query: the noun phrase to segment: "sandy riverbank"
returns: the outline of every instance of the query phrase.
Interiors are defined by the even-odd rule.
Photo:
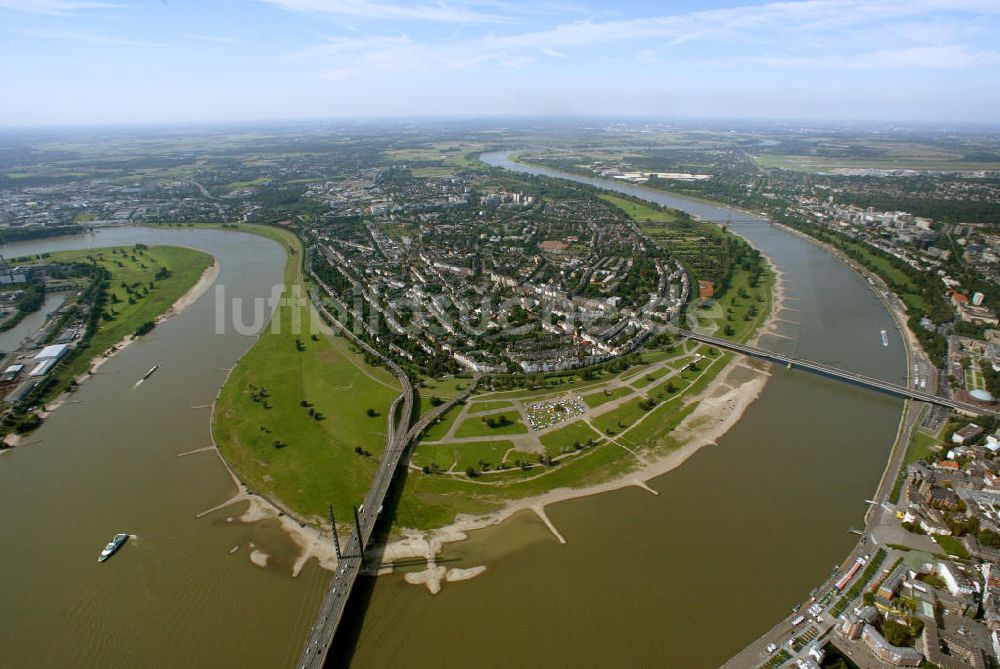
[[[276,521],[286,533],[290,536],[300,549],[300,553],[292,567],[292,576],[296,577],[309,560],[315,558],[321,567],[332,571],[336,570],[337,560],[330,536],[313,527],[301,524],[268,501],[256,495],[246,495],[242,497],[249,502],[249,508],[237,519],[241,522],[252,523],[268,520]]]
[[[206,269],[191,288],[165,311],[155,318],[155,323],[160,324],[178,315],[204,295],[217,280],[220,270],[218,262],[213,259],[213,264]],[[80,384],[95,373],[99,367],[139,339],[133,335],[127,335],[103,354],[93,359],[88,372],[83,373],[76,378],[76,382]]]
[[[182,296],[173,304],[169,310],[157,318],[158,323],[166,320],[180,313],[193,304],[215,284],[220,274],[220,267],[217,260],[213,256],[213,263],[202,274],[194,285]]]
[[[238,490],[234,496],[214,507],[207,509],[196,515],[198,519],[244,502],[248,504],[247,509],[238,516],[231,515],[226,518],[227,522],[239,522],[249,524],[267,521],[277,523],[299,548],[299,554],[292,568],[292,576],[296,578],[306,563],[315,557],[320,566],[334,572],[338,563],[330,536],[315,527],[300,522],[269,500],[249,491],[232,470],[214,445],[209,450],[214,450],[226,468]],[[251,543],[249,560],[258,566],[266,567],[266,560],[261,557],[267,555]],[[229,552],[237,553],[239,545]]]

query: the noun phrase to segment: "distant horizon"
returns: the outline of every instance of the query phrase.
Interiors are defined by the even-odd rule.
[[[190,120],[6,125],[0,124],[0,134],[28,133],[33,132],[198,130],[222,130],[240,128],[287,128],[297,126],[315,128],[325,125],[335,126],[394,125],[416,124],[441,125],[452,123],[494,125],[506,122],[519,124],[534,123],[554,128],[576,126],[587,124],[630,125],[632,131],[643,124],[673,126],[680,130],[733,128],[781,131],[780,126],[799,126],[803,129],[844,130],[857,129],[883,132],[896,130],[943,131],[979,131],[1000,132],[1000,121],[851,119],[788,117],[664,117],[581,114],[573,115],[504,114],[500,115],[406,116],[367,116],[276,118],[240,118],[228,120]]]
[[[144,4],[133,0],[0,0],[0,88],[6,95],[0,110],[0,127],[50,127],[442,117],[536,117],[781,118],[850,123],[991,123],[1000,117],[1000,4],[978,0],[707,0],[674,0],[669,7],[647,0],[618,5],[597,0],[427,0],[424,4],[394,0],[187,0]]]

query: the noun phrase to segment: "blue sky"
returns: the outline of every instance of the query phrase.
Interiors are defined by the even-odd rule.
[[[1000,0],[807,0],[795,2],[595,2],[591,0],[416,0],[0,0],[0,125],[135,123],[357,117],[564,115],[996,122],[1000,117]]]

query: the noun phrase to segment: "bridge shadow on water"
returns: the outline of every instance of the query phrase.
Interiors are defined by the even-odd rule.
[[[324,665],[326,669],[349,667],[355,655],[364,621],[372,599],[377,580],[376,576],[362,575],[356,580],[335,637]],[[402,496],[409,474],[408,464],[413,451],[410,445],[388,489],[380,515],[374,527],[370,542],[371,547],[366,553],[366,565],[380,565],[383,560],[384,550],[396,520]],[[395,567],[422,566],[427,563],[424,559],[410,558],[394,562]],[[419,417],[421,401],[419,394],[414,393],[414,417]],[[454,560],[437,560],[438,565]]]

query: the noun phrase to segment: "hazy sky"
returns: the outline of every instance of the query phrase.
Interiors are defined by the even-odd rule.
[[[596,2],[592,0],[477,0],[404,2],[387,0],[0,0],[0,125],[249,120],[380,116],[613,115],[964,121],[1000,121],[1000,0],[818,0],[760,3],[729,1]]]

